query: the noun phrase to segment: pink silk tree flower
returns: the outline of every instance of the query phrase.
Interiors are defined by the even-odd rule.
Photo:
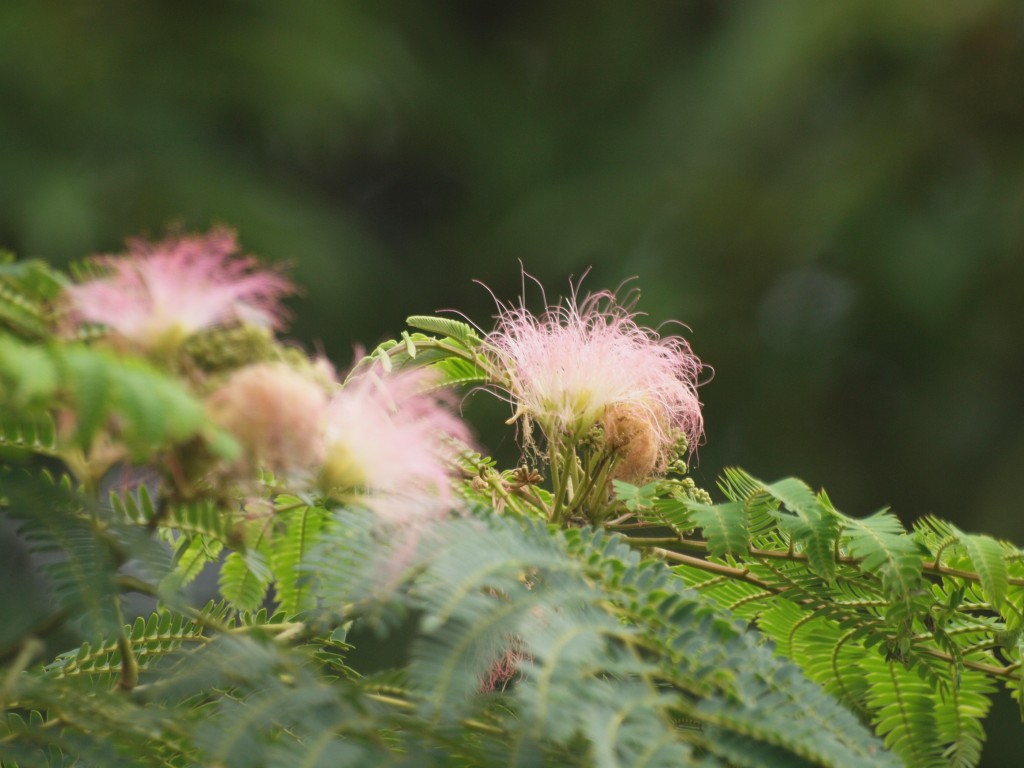
[[[206,235],[171,237],[157,243],[140,240],[129,241],[129,252],[122,256],[101,256],[91,259],[106,275],[65,289],[70,321],[100,324],[137,347],[147,351],[175,346],[196,331],[222,324],[244,323],[277,328],[284,315],[280,298],[293,290],[291,283],[276,272],[258,269],[252,257],[235,257],[238,247],[235,234],[226,228],[215,228]]]
[[[657,332],[636,323],[635,296],[621,304],[613,292],[589,294],[579,302],[574,292],[567,302],[548,306],[538,317],[526,309],[524,300],[518,306],[499,304],[496,329],[485,337],[485,349],[500,386],[517,412],[513,418],[523,417],[528,438],[532,423],[539,425],[549,442],[582,439],[595,425],[600,425],[610,446],[629,455],[619,457],[622,468],[616,476],[634,479],[663,467],[682,434],[691,450],[698,444],[704,427],[696,390],[702,365],[685,340],[678,337],[662,338]]]
[[[250,473],[257,467],[263,467],[285,476],[295,478],[312,476],[323,460],[324,455],[321,434],[329,397],[327,389],[312,373],[308,374],[281,363],[257,363],[237,370],[207,398],[207,410],[212,421],[235,437],[242,447],[242,468]]]
[[[326,490],[346,496],[353,495],[390,522],[405,523],[441,514],[449,510],[453,501],[452,481],[453,461],[459,450],[457,443],[468,443],[470,439],[468,428],[450,409],[451,399],[448,393],[431,390],[434,377],[424,368],[378,375],[374,370],[350,380],[331,399],[328,405],[324,431],[325,457],[321,478]]]

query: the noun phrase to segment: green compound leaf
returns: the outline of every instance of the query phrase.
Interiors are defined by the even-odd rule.
[[[474,328],[467,323],[449,318],[415,315],[406,318],[406,324],[414,328],[444,337],[452,338],[468,349],[478,346],[482,341]]]
[[[997,610],[1002,608],[1007,595],[1009,574],[1002,547],[998,541],[986,535],[966,534],[959,532],[960,541],[981,581],[982,587],[988,599]]]
[[[658,496],[659,483],[653,482],[640,487],[618,479],[613,479],[612,484],[617,500],[623,503],[628,510],[634,512],[651,508]]]
[[[763,484],[764,491],[787,508],[790,514],[781,513],[777,515],[781,529],[790,534],[807,556],[812,571],[828,581],[834,578],[836,572],[835,551],[836,540],[839,532],[839,522],[834,512],[823,504],[806,483],[796,478],[786,478],[771,484]]]
[[[472,384],[479,384],[488,382],[488,375],[483,369],[471,362],[462,358],[452,356],[444,358],[427,366],[431,370],[440,373],[439,379],[435,386],[439,388]]]
[[[320,535],[330,519],[330,513],[324,508],[304,505],[283,514],[284,531],[271,539],[269,561],[275,580],[275,595],[281,610],[288,615],[295,615],[316,605],[316,596],[312,589],[311,575],[302,570],[313,548],[318,544]]]
[[[922,551],[912,537],[908,536],[898,518],[887,510],[882,510],[869,517],[860,519],[843,516],[841,520],[843,524],[842,539],[852,557],[861,559],[861,568],[866,571],[879,573],[887,596],[907,604],[921,585],[921,576],[923,564]]]
[[[227,556],[221,569],[219,584],[222,596],[238,610],[251,611],[258,609],[266,597],[272,577],[272,572],[265,557],[258,550],[249,550],[244,552],[234,551]]]
[[[0,251],[0,324],[22,338],[35,340],[47,338],[51,333],[47,306],[60,290],[65,281],[63,276],[49,268],[44,262],[37,260],[13,261],[9,254]]]
[[[691,511],[693,522],[701,527],[707,541],[709,554],[720,557],[727,555],[745,555],[749,545],[749,536],[746,511],[743,504],[738,502],[729,502],[711,506],[688,501],[684,504]]]

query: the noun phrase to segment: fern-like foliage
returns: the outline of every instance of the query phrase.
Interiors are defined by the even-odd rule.
[[[467,323],[450,318],[427,316],[412,316],[406,319],[409,326],[429,333],[403,332],[400,339],[384,341],[354,367],[355,372],[368,363],[377,362],[388,372],[395,366],[408,365],[412,363],[429,368],[436,374],[434,386],[440,388],[488,383],[490,378],[484,358],[477,352],[482,340],[474,328]]]
[[[226,617],[226,605],[207,606],[202,620],[189,620],[179,613],[164,609],[151,614],[148,619],[138,616],[126,634],[140,669],[144,670],[190,643],[203,644],[210,641],[205,635],[205,622],[216,616]],[[87,677],[96,690],[113,689],[121,669],[121,649],[116,638],[98,640],[95,645],[85,642],[74,651],[60,655],[43,669],[47,674],[60,678],[78,676]]]
[[[110,425],[110,418],[116,413],[117,437],[135,458],[147,458],[159,446],[205,434],[216,449],[230,453],[231,445],[208,424],[203,407],[180,382],[140,361],[118,357],[108,352],[79,345],[33,346],[7,336],[0,336],[0,418],[6,434],[14,433],[18,447],[49,453],[55,452],[48,421],[53,412],[64,409],[75,413],[74,430],[70,443],[87,450],[99,430]],[[33,439],[25,440],[26,424],[31,425]]]
[[[18,529],[31,552],[40,558],[50,594],[45,606],[21,606],[22,610],[7,615],[36,616],[44,625],[61,616],[75,617],[88,635],[106,635],[118,627],[114,599],[117,593],[116,572],[123,555],[94,510],[90,510],[66,481],[56,481],[45,475],[33,475],[16,469],[0,472],[0,482],[5,514],[19,525]],[[9,646],[3,651],[10,653],[15,650]]]
[[[471,349],[479,345],[481,340],[475,329],[467,323],[450,318],[415,315],[407,318],[406,323],[411,327],[442,337],[450,339],[467,349]]]
[[[265,562],[287,613],[245,612],[226,603],[197,610],[168,594],[169,605],[122,627],[117,619],[123,589],[156,590],[174,564],[122,581],[123,542],[148,535],[155,508],[145,492],[123,498],[108,511],[89,509],[71,487],[49,484],[43,497],[35,480],[3,483],[9,510],[20,508],[34,539],[52,541],[74,559],[54,577],[59,609],[97,618],[81,627],[93,639],[45,664],[29,670],[38,625],[24,626],[21,641],[10,646],[2,698],[9,715],[0,730],[0,759],[7,765],[200,765],[255,766],[292,765],[699,765],[717,756],[737,765],[783,764],[853,766],[894,764],[878,742],[818,686],[760,644],[755,636],[690,590],[663,563],[643,559],[619,536],[588,530],[559,532],[480,509],[480,518],[447,521],[396,548],[368,512],[330,512],[296,498],[279,500],[280,522]],[[391,677],[360,677],[345,664],[345,628],[354,621],[388,634],[404,614],[417,616],[407,664]],[[484,689],[489,669],[512,645],[520,650],[517,680],[500,692]],[[59,526],[48,522],[55,508],[64,509]]]
[[[41,414],[23,420],[16,417],[7,420],[0,428],[0,446],[11,448],[23,453],[52,457],[58,457],[60,452],[56,436],[56,427],[51,414]]]
[[[1019,685],[1020,650],[1017,646],[1024,595],[1020,549],[984,536],[967,534],[934,518],[925,518],[910,532],[886,509],[866,518],[853,518],[838,512],[824,493],[815,494],[802,482],[792,478],[767,484],[739,470],[728,470],[719,484],[728,500],[709,506],[679,493],[677,481],[665,481],[643,492],[621,483],[617,491],[624,508],[634,512],[637,522],[627,524],[633,544],[656,550],[671,563],[683,581],[753,622],[776,642],[779,652],[800,664],[806,673],[874,726],[887,745],[911,766],[977,765],[984,737],[982,724],[998,682]],[[672,531],[672,537],[651,539],[647,531]]]
[[[14,261],[10,254],[0,253],[0,326],[25,339],[44,339],[50,334],[50,305],[66,281],[64,277],[50,268],[46,263],[39,260]]]
[[[423,719],[439,730],[448,730],[467,720],[487,722],[507,751],[507,764],[576,752],[579,765],[680,765],[704,755],[720,755],[740,765],[762,765],[767,756],[802,765],[884,765],[892,762],[847,712],[789,664],[775,657],[739,624],[689,591],[662,563],[643,561],[617,536],[582,530],[554,533],[541,524],[489,517],[485,520],[453,521],[424,541],[426,554],[402,565],[413,580],[396,594],[365,591],[368,585],[386,583],[381,570],[396,567],[366,553],[365,537],[351,534],[358,525],[342,526],[313,565],[328,605],[352,604],[375,616],[381,601],[396,600],[419,615],[421,632],[411,646],[410,697]],[[512,637],[524,655],[518,682],[495,703],[480,691],[488,670],[508,648]],[[346,562],[340,573],[330,567]]]
[[[330,513],[322,507],[310,505],[295,497],[278,497],[277,503],[289,508],[280,515],[280,535],[275,538],[269,554],[270,565],[275,577],[275,601],[282,611],[289,615],[298,615],[316,606],[316,597],[310,576],[304,570],[305,563],[310,559],[311,552],[319,545],[322,535],[332,519]]]

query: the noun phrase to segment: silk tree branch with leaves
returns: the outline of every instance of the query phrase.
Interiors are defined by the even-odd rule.
[[[779,649],[883,735],[888,746],[913,765],[973,765],[979,761],[984,737],[983,722],[995,687],[1005,685],[1024,707],[1020,665],[1024,572],[1021,549],[983,535],[967,534],[936,518],[923,518],[909,534],[887,509],[861,520],[838,512],[824,492],[816,494],[794,477],[766,484],[739,470],[728,470],[719,485],[727,500],[717,504],[685,476],[686,433],[680,430],[668,474],[638,486],[615,477],[615,461],[630,465],[629,447],[609,442],[599,421],[644,390],[639,386],[595,409],[585,383],[623,374],[616,365],[581,376],[571,368],[573,356],[557,356],[559,376],[541,388],[556,395],[545,399],[525,391],[507,349],[524,354],[515,335],[542,327],[558,347],[560,334],[573,335],[583,366],[602,360],[601,334],[633,316],[619,305],[609,314],[597,305],[598,295],[581,313],[574,300],[531,322],[519,308],[512,319],[524,323],[509,334],[510,313],[501,313],[497,356],[485,352],[493,336],[483,340],[467,326],[433,326],[425,318],[409,318],[415,327],[448,332],[470,350],[484,349],[485,358],[462,356],[478,367],[478,382],[512,392],[515,417],[540,421],[548,447],[549,491],[536,487],[541,478],[532,467],[498,474],[488,462],[477,462],[477,488],[490,495],[490,503],[558,521],[572,517],[619,532],[641,551],[663,558],[686,583],[746,619],[775,640]],[[585,428],[578,429],[557,405],[568,401],[586,403],[579,413]],[[653,330],[629,328],[622,342],[659,343]],[[578,478],[605,461],[601,488],[581,484]],[[672,420],[664,405],[644,447],[663,439],[656,427]],[[681,385],[692,385],[694,378],[677,375]],[[683,369],[695,375],[699,367],[690,363]],[[553,402],[557,406],[547,415],[542,409]]]
[[[697,386],[702,366],[683,339],[641,326],[633,296],[572,294],[534,316],[524,305],[499,304],[496,328],[489,332],[452,318],[413,316],[399,339],[381,345],[344,376],[278,337],[288,281],[238,251],[230,231],[130,244],[128,254],[85,261],[70,278],[38,262],[7,262],[0,270],[0,504],[39,564],[36,592],[5,590],[0,641],[1,765],[776,765],[973,765],[978,763],[990,698],[1001,684],[1018,694],[1024,570],[1019,549],[927,518],[907,533],[887,511],[865,519],[847,517],[796,479],[765,484],[736,469],[725,473],[718,505],[686,477],[686,458],[702,436]],[[507,399],[524,461],[506,470],[481,455],[452,407],[456,394]],[[189,601],[189,586],[206,567],[219,569],[219,600],[203,607]],[[382,635],[398,645],[379,670],[366,667],[359,650]],[[134,593],[154,601],[151,616],[129,617],[124,599]]]

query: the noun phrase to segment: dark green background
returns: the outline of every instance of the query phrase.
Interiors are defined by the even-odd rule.
[[[684,320],[695,351],[717,371],[702,391],[708,433],[694,474],[708,486],[723,466],[738,463],[766,480],[793,473],[823,487],[846,513],[865,514],[889,503],[906,521],[929,512],[1024,544],[1024,517],[1018,497],[1024,450],[1024,5],[1017,0],[954,2],[876,0],[591,2],[331,2],[327,0],[184,2],[5,2],[0,5],[0,244],[26,255],[65,259],[119,248],[124,235],[160,235],[169,223],[199,230],[220,222],[236,226],[247,249],[271,260],[289,262],[304,294],[293,302],[296,335],[346,366],[356,343],[369,346],[400,331],[405,315],[458,307],[486,327],[494,305],[475,277],[506,299],[519,293],[519,260],[555,294],[590,266],[586,288],[613,287],[635,274],[651,321]],[[494,407],[476,413],[484,439],[492,442],[504,411]],[[1023,730],[995,727],[1008,747]]]

